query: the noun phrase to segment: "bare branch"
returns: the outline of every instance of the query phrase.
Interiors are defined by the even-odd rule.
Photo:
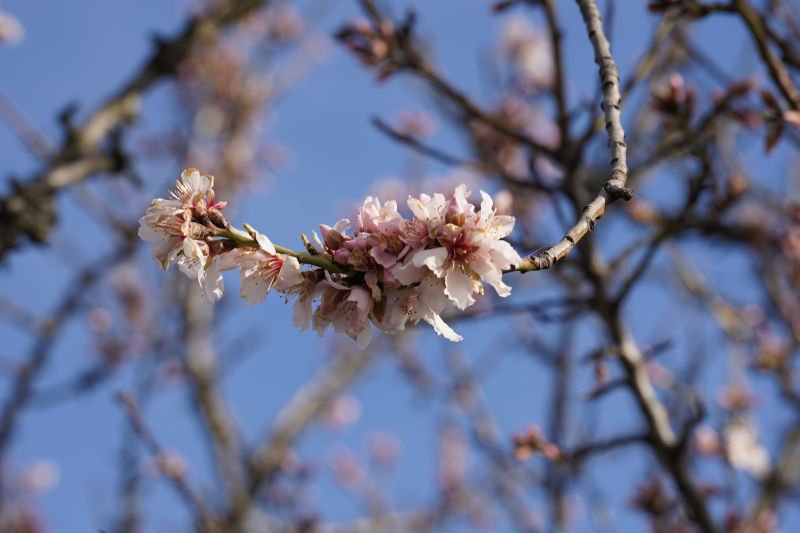
[[[594,229],[596,222],[604,215],[606,206],[619,199],[629,200],[634,192],[626,186],[628,172],[627,159],[627,148],[624,131],[621,121],[621,96],[618,70],[610,51],[610,45],[604,33],[601,16],[594,0],[578,0],[590,40],[595,51],[595,61],[599,68],[603,94],[602,108],[604,112],[611,160],[611,168],[610,175],[599,194],[584,208],[577,223],[567,232],[561,241],[547,249],[529,256],[515,270],[525,272],[550,268],[557,262],[563,259],[588,232]]]
[[[234,530],[245,520],[252,501],[265,484],[269,483],[278,473],[285,459],[285,455],[294,440],[307,427],[326,405],[330,398],[366,370],[376,357],[371,351],[340,355],[332,362],[318,371],[314,377],[298,391],[276,417],[267,437],[255,448],[247,462],[248,484],[244,497],[234,502],[225,521],[230,529]]]
[[[45,168],[39,173],[23,183],[16,183],[10,195],[0,198],[0,224],[5,228],[0,237],[0,261],[24,239],[39,243],[46,241],[56,216],[52,200],[59,190],[97,174],[122,170],[127,164],[127,159],[121,150],[114,132],[136,119],[143,95],[158,81],[175,74],[179,66],[196,48],[213,39],[225,27],[241,19],[267,3],[267,0],[245,0],[237,2],[220,2],[206,12],[191,18],[180,33],[174,39],[157,41],[155,49],[139,70],[112,96],[108,99],[79,126],[70,124],[69,113],[63,117],[67,127],[66,138],[53,154]]]

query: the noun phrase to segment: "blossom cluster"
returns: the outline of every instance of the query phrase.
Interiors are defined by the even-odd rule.
[[[491,285],[500,297],[508,296],[512,289],[502,281],[503,272],[521,263],[521,258],[505,238],[513,231],[514,217],[497,215],[490,196],[482,190],[479,208],[467,201],[470,194],[465,185],[459,185],[449,199],[442,194],[411,196],[406,201],[412,215],[409,219],[399,212],[397,203],[367,196],[353,223],[345,218],[332,226],[322,225],[302,253],[275,246],[268,237],[245,225],[247,232],[231,228],[221,212],[226,203],[215,201],[213,178],[187,168],[170,199],[155,199],[140,221],[140,238],[157,243],[153,255],[165,270],[174,262],[186,276],[197,280],[210,300],[221,298],[223,287],[221,271],[239,268],[240,294],[250,306],[263,300],[272,289],[294,300],[293,324],[303,330],[311,326],[320,336],[330,327],[351,337],[363,348],[372,336],[371,324],[388,333],[397,333],[424,320],[439,334],[452,341],[463,340],[440,316],[450,307],[465,310],[475,303],[475,296],[483,293],[483,283]],[[315,268],[302,270],[301,263]]]

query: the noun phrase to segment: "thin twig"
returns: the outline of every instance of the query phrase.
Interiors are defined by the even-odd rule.
[[[603,216],[607,205],[619,199],[629,200],[633,194],[632,190],[626,187],[628,170],[627,161],[627,148],[624,131],[621,121],[621,97],[618,70],[610,51],[610,45],[604,33],[601,17],[596,4],[593,0],[577,0],[595,53],[595,61],[599,68],[603,94],[602,108],[604,112],[611,160],[611,168],[610,175],[597,196],[584,208],[578,221],[565,235],[562,240],[549,248],[528,257],[515,270],[522,272],[547,269],[565,257],[586,234],[594,228],[597,220]]]
[[[252,501],[263,487],[277,475],[284,461],[287,451],[294,439],[304,430],[326,405],[330,398],[363,372],[375,358],[371,351],[340,356],[323,368],[305,385],[298,391],[276,417],[268,435],[253,451],[247,463],[248,485],[244,498],[237,500],[231,508],[225,521],[232,532],[246,519]]]
[[[88,268],[79,273],[70,284],[70,289],[52,313],[52,317],[38,337],[24,363],[20,365],[9,394],[0,411],[0,464],[4,463],[12,437],[17,426],[19,416],[32,397],[34,382],[46,365],[58,334],[68,323],[68,318],[80,307],[86,296],[87,290],[107,274],[111,266],[129,257],[136,248],[133,241],[128,241],[108,256],[96,261]],[[4,494],[2,483],[2,477],[0,477],[0,499]]]
[[[417,138],[413,136],[402,132],[394,128],[378,117],[373,117],[371,120],[372,124],[381,132],[421,154],[431,158],[443,164],[458,167],[462,166],[471,168],[480,169],[480,165],[478,163],[459,158],[448,154],[436,148],[427,145],[423,143]]]
[[[747,0],[735,0],[735,5],[758,49],[759,53],[766,64],[771,77],[790,105],[796,110],[800,110],[800,92],[794,84],[785,65],[773,52],[769,46],[764,22]]]
[[[153,458],[165,457],[165,451],[145,422],[133,396],[120,391],[117,398],[132,429],[146,447]],[[202,531],[215,531],[209,512],[201,498],[197,496],[187,482],[184,475],[178,472],[164,472],[165,477],[169,479],[178,494],[193,511]]]
[[[38,131],[34,124],[30,120],[4,92],[0,90],[0,118],[5,122],[31,154],[38,159],[43,160],[47,158],[52,152],[52,145],[42,132]]]

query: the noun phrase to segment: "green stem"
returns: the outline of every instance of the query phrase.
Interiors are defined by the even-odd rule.
[[[297,258],[300,263],[319,267],[332,273],[347,274],[348,270],[334,263],[328,256],[322,255],[312,255],[308,253],[298,252],[279,245],[274,245],[276,252],[282,254],[291,256]],[[259,244],[252,238],[243,236],[227,230],[219,230],[214,233],[215,236],[220,237],[234,241],[239,248],[259,248]]]

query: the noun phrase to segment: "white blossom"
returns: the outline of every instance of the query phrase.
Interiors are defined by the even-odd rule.
[[[212,256],[210,247],[205,240],[211,230],[197,222],[208,216],[210,212],[218,211],[225,207],[225,202],[216,202],[213,187],[213,177],[201,174],[197,169],[186,169],[181,175],[181,179],[176,182],[176,189],[170,193],[170,199],[158,198],[152,201],[144,216],[140,218],[138,234],[145,241],[154,243],[153,256],[165,272],[173,262],[178,265],[179,269],[191,279],[196,279],[210,301],[217,301],[223,295],[223,281],[218,264]]]
[[[362,349],[371,340],[373,324],[386,333],[398,333],[423,321],[431,325],[436,333],[451,341],[463,340],[441,317],[453,308],[464,310],[475,303],[475,295],[483,293],[483,283],[490,285],[500,297],[508,297],[512,290],[502,279],[503,273],[523,260],[505,239],[514,228],[514,217],[496,214],[491,197],[481,190],[481,206],[471,205],[466,184],[458,185],[450,199],[439,193],[409,197],[407,203],[413,217],[405,219],[394,200],[383,202],[372,196],[366,198],[353,223],[341,218],[334,226],[320,225],[305,253],[279,251],[269,238],[246,225],[247,233],[232,229],[219,212],[226,204],[215,200],[212,177],[187,168],[168,199],[155,199],[140,221],[139,236],[155,244],[153,255],[165,270],[174,262],[186,276],[197,280],[211,301],[222,296],[222,270],[239,269],[240,295],[249,306],[263,301],[272,289],[295,301],[291,322],[302,331],[311,325],[320,336],[330,327],[354,339]],[[302,271],[301,262],[316,266]]]

